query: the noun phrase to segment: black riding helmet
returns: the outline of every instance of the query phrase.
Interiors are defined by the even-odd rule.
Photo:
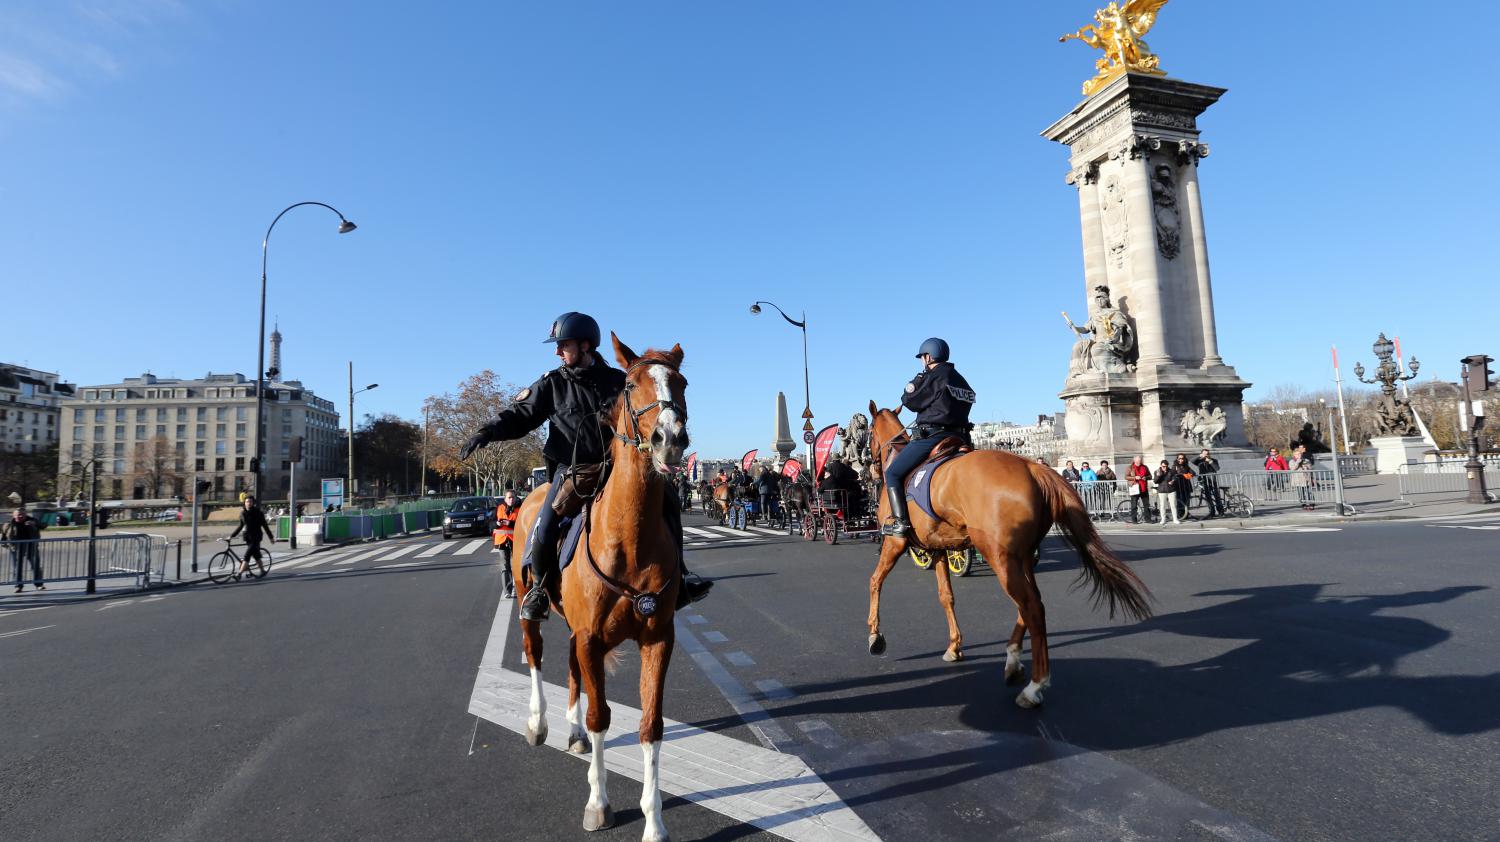
[[[569,340],[579,341],[586,340],[590,342],[592,350],[598,350],[601,341],[600,328],[596,320],[587,314],[569,311],[559,316],[553,323],[549,335],[543,343],[553,343]]]
[[[932,337],[923,342],[915,356],[919,358],[925,354],[929,355],[937,362],[945,362],[949,361],[950,349],[948,343],[940,338]]]

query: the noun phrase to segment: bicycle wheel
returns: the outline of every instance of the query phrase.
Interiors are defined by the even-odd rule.
[[[1247,495],[1239,492],[1231,492],[1225,495],[1225,508],[1233,517],[1248,518],[1253,515],[1254,505]]]
[[[248,569],[251,576],[258,579],[263,578],[268,574],[272,564],[272,555],[269,550],[260,550],[258,559],[250,564]]]
[[[216,584],[226,583],[234,574],[238,567],[238,559],[231,551],[226,549],[214,555],[209,561],[207,571],[210,580]]]
[[[1119,502],[1115,509],[1115,519],[1120,522],[1130,522],[1132,515],[1132,498],[1127,498]]]

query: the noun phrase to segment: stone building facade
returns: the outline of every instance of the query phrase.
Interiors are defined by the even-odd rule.
[[[58,440],[60,402],[73,396],[73,385],[59,382],[59,375],[13,364],[0,363],[0,451],[26,453],[41,453]]]

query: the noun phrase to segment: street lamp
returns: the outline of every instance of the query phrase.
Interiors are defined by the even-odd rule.
[[[89,535],[87,557],[87,573],[86,594],[96,594],[97,561],[96,548],[96,531],[99,514],[97,505],[98,469],[101,458],[96,454],[85,460],[76,460],[72,462],[73,471],[80,476],[80,482],[87,468],[92,467],[92,480],[90,488],[89,521]],[[20,582],[20,562],[17,561],[17,581]]]
[[[348,473],[347,486],[345,490],[345,503],[352,503],[353,499],[354,483],[354,399],[355,395],[377,388],[379,384],[373,383],[357,391],[354,390],[354,382],[352,372],[352,361],[348,362],[349,379],[349,389],[348,466]]]
[[[792,319],[783,309],[769,301],[757,301],[750,306],[750,313],[759,315],[762,311],[760,305],[764,304],[775,308],[787,322],[802,331],[804,358],[804,379],[805,407],[802,416],[804,420],[804,434],[809,433],[813,430],[812,420],[814,416],[810,408],[810,388],[808,374],[808,353],[805,310],[800,321]],[[804,440],[807,446],[808,456],[807,468],[812,469],[812,445],[806,434]]]
[[[256,432],[253,458],[255,467],[254,478],[254,493],[258,500],[261,494],[261,481],[264,474],[264,422],[263,415],[264,393],[265,314],[266,306],[268,247],[269,238],[277,223],[289,210],[306,205],[314,205],[326,208],[339,216],[341,222],[337,230],[340,235],[354,231],[358,227],[330,205],[313,201],[305,201],[293,204],[282,210],[272,221],[263,240],[263,253],[260,301],[258,355],[256,385]]]

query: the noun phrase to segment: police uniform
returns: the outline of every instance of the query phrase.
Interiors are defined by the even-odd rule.
[[[887,463],[884,473],[884,480],[895,526],[909,528],[904,485],[905,477],[928,457],[934,448],[947,436],[956,435],[967,441],[971,425],[968,419],[977,396],[966,380],[947,359],[948,351],[946,342],[930,338],[918,353],[919,357],[931,349],[940,351],[932,356],[941,361],[918,374],[905,386],[900,404],[917,412],[912,441]]]

